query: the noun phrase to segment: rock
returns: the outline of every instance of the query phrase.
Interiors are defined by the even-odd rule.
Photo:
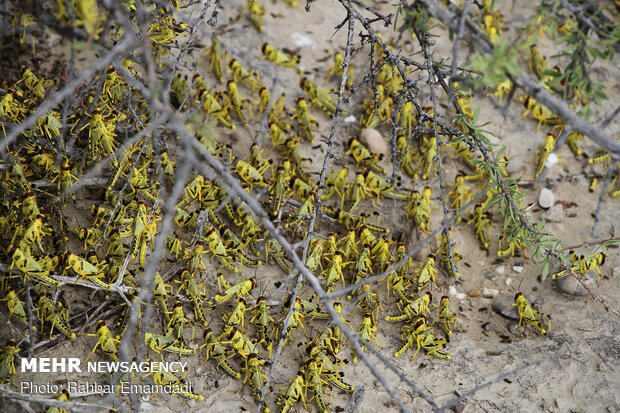
[[[616,277],[620,276],[620,266],[615,266],[612,271],[612,277]]]
[[[511,278],[507,278],[505,281],[505,284],[508,286],[511,284],[512,280]]]
[[[495,329],[494,325],[490,322],[488,322],[483,325],[483,329],[488,332],[493,331]]]
[[[516,265],[512,267],[512,270],[518,273],[521,273],[523,270],[523,266],[516,266]]]
[[[295,32],[290,36],[293,41],[296,47],[310,47],[314,49],[315,44],[311,37],[308,36],[301,33]]]
[[[344,123],[355,123],[357,119],[356,118],[354,115],[350,115],[344,118]]]
[[[559,160],[558,155],[554,153],[553,152],[548,155],[546,160],[545,165],[546,168],[550,168],[557,164],[558,164]]]
[[[518,160],[511,159],[508,163],[505,168],[506,172],[511,175],[515,175],[522,172],[525,165],[521,162],[516,161]]]
[[[519,321],[520,317],[516,306],[510,305],[508,304],[514,304],[514,296],[501,296],[494,301],[492,305],[493,310],[504,317]]]
[[[465,404],[463,402],[459,402],[455,405],[450,407],[450,410],[456,413],[461,413],[463,412],[465,408]]]
[[[502,265],[499,266],[495,269],[496,273],[500,275],[504,274],[505,270],[504,266]]]
[[[542,215],[542,218],[549,222],[562,222],[564,218],[564,212],[563,207],[561,204],[557,204],[555,205],[554,205],[549,209]]]
[[[468,292],[468,295],[471,297],[476,297],[480,296],[480,291],[478,290],[472,290]]]
[[[186,402],[189,407],[195,407],[196,405],[196,401],[193,399],[188,399],[190,400],[186,400],[188,401]]]
[[[451,296],[455,296],[457,294],[457,290],[454,286],[450,286],[448,290],[448,294]]]
[[[554,195],[552,191],[550,189],[546,188],[542,188],[540,192],[538,202],[541,207],[545,209],[548,209],[552,207],[554,203]]]
[[[364,386],[357,386],[351,397],[351,398],[347,406],[344,410],[344,413],[354,413],[359,405],[364,401],[365,397],[365,391]]]
[[[457,293],[455,297],[457,299],[461,300],[465,298],[467,296],[463,293]]]
[[[497,296],[499,292],[497,289],[485,288],[483,288],[482,292],[482,296],[485,298],[493,298]]]
[[[385,155],[383,156],[388,156],[390,153],[389,146],[387,142],[383,137],[376,129],[370,128],[366,128],[361,131],[360,136],[360,141],[367,146],[369,150],[373,153],[380,153]]]
[[[486,273],[485,274],[485,278],[488,279],[492,279],[496,277],[497,273],[494,271],[492,270]]]
[[[578,281],[571,275],[567,275],[563,277],[556,279],[555,282],[556,287],[561,291],[567,294],[574,295],[583,296],[588,294],[587,289]],[[589,272],[586,276],[585,281],[586,285],[592,287],[596,286],[597,272]]]
[[[525,332],[525,323],[523,323],[520,327],[518,323],[509,323],[508,328],[507,328],[510,333],[515,336],[521,336],[526,333]]]

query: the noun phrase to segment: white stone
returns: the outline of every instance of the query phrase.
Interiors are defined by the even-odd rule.
[[[466,297],[466,294],[462,293],[458,293],[457,295],[456,293],[456,299],[462,300],[463,299]]]
[[[523,271],[523,267],[521,266],[514,266],[513,265],[512,270],[518,273],[521,273]]]
[[[300,33],[296,32],[294,32],[291,36],[292,39],[296,47],[308,47],[308,46],[314,49],[314,45],[315,45],[314,41],[310,37]]]
[[[620,276],[620,266],[615,266],[617,267],[614,267],[612,271],[612,275],[613,277],[617,277]]]
[[[505,270],[504,266],[502,265],[499,266],[495,269],[496,273],[500,275],[504,274]]]
[[[355,116],[354,115],[350,115],[344,118],[344,123],[355,123],[357,120]]]
[[[483,288],[482,292],[482,296],[485,298],[493,298],[497,296],[499,292],[497,289],[485,288]]]
[[[369,150],[373,153],[379,153],[385,156],[389,155],[389,146],[387,142],[383,137],[380,132],[375,129],[371,128],[366,128],[361,131],[360,136],[360,142],[367,146]]]
[[[539,204],[542,208],[547,209],[554,205],[554,195],[552,191],[547,188],[542,188],[540,192],[538,202]]]
[[[505,280],[505,284],[508,286],[511,284],[512,280],[512,278],[508,278]]]
[[[455,296],[457,293],[457,291],[455,287],[454,286],[450,286],[448,292],[449,295],[451,296]]]
[[[545,167],[550,168],[557,164],[559,160],[557,154],[553,153],[550,153],[547,157],[545,165]]]

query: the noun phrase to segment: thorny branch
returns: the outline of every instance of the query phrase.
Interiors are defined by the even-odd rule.
[[[293,302],[304,277],[325,303],[333,323],[341,328],[361,358],[398,404],[402,411],[410,411],[398,397],[391,385],[379,371],[361,348],[357,333],[343,323],[331,306],[331,300],[363,285],[377,281],[403,264],[423,245],[449,226],[459,214],[448,217],[440,155],[436,156],[444,218],[443,225],[409,251],[404,259],[388,268],[384,273],[331,293],[324,292],[316,276],[310,273],[304,264],[310,238],[316,235],[313,229],[320,207],[322,193],[328,166],[333,156],[332,148],[343,105],[348,99],[343,98],[352,46],[354,22],[359,20],[371,37],[371,61],[372,83],[375,79],[372,59],[374,43],[379,44],[388,55],[388,60],[396,66],[405,80],[404,90],[412,94],[413,85],[398,62],[428,71],[433,109],[433,116],[419,111],[421,118],[432,119],[435,138],[440,144],[437,126],[441,124],[437,118],[435,87],[435,78],[449,94],[444,78],[445,73],[432,62],[425,36],[420,39],[426,62],[422,64],[390,51],[370,26],[372,22],[383,21],[388,26],[393,15],[385,16],[358,0],[351,1],[376,16],[374,20],[367,20],[354,8],[349,0],[339,0],[348,11],[347,18],[349,28],[343,74],[338,92],[338,103],[327,145],[327,151],[319,179],[317,201],[310,219],[309,236],[305,239],[301,259],[296,253],[294,247],[279,233],[258,202],[242,188],[226,166],[196,142],[183,123],[179,114],[165,102],[159,101],[156,89],[161,82],[155,82],[154,63],[149,57],[149,51],[144,47],[145,65],[151,69],[146,71],[148,88],[117,64],[117,69],[127,81],[139,91],[155,112],[164,113],[117,150],[116,155],[134,142],[156,130],[164,122],[178,134],[185,158],[192,162],[185,162],[176,170],[173,189],[165,203],[162,226],[155,239],[155,245],[144,273],[138,298],[131,307],[132,315],[129,326],[119,349],[121,360],[129,360],[129,346],[139,322],[147,324],[152,309],[147,305],[153,300],[152,280],[165,251],[164,244],[166,235],[171,232],[171,222],[175,204],[182,194],[183,187],[192,166],[205,174],[213,172],[201,161],[203,160],[217,173],[234,194],[244,200],[249,208],[259,217],[272,236],[278,240],[294,264],[293,272],[299,272],[293,294]],[[45,113],[69,96],[74,88],[112,62],[115,57],[134,46],[130,35],[48,100],[32,115],[18,126],[13,128],[3,144],[8,145]],[[392,371],[436,410],[443,411],[482,388],[531,366],[543,363],[550,358],[527,363],[471,390],[448,404],[439,408],[434,399],[425,393],[387,358],[377,351],[370,349]],[[570,123],[577,130],[590,130],[595,141],[608,150],[615,159],[620,153],[619,149],[609,143],[601,131],[575,117]],[[463,33],[469,0],[466,0],[460,19],[453,55],[452,76],[455,72],[459,39],[464,34],[466,38],[477,35],[468,24],[468,33]],[[277,347],[266,385],[262,390],[257,412],[260,410],[286,335],[283,331]],[[1,391],[12,398],[53,405],[64,406],[68,405],[55,400],[47,402],[31,396],[23,396],[0,387]],[[207,2],[200,17],[192,28],[190,37],[178,57],[177,64],[192,44],[193,36],[203,19],[209,6]],[[506,186],[498,178],[498,184],[514,210],[519,212]],[[592,296],[604,305],[607,310],[619,316],[617,311],[609,306],[604,297],[599,297],[584,284]],[[536,90],[523,75],[515,81],[527,90]],[[214,10],[208,24],[215,26],[219,10],[219,1],[215,1]],[[453,258],[453,244],[448,237],[450,262],[453,273],[457,273]],[[483,144],[476,142],[486,161],[492,158]],[[147,304],[146,316],[139,321],[138,311],[143,302]],[[27,294],[30,329],[32,324],[32,298]],[[95,176],[106,164],[97,164],[87,176]],[[69,190],[74,191],[86,183],[84,177]],[[553,109],[552,105],[545,103],[544,89],[536,98]],[[71,402],[70,406],[97,407],[101,406]],[[284,321],[284,326],[294,312],[293,304]],[[79,281],[78,285],[98,290],[89,283]],[[525,217],[519,214],[522,224],[531,229]],[[129,288],[117,286],[119,294],[126,293]],[[66,277],[57,277],[63,283],[74,281]],[[132,26],[127,23],[126,32],[131,33]],[[312,1],[308,0],[306,7],[308,11]],[[583,284],[582,280],[573,272],[571,273]],[[609,180],[601,192],[606,192]],[[139,340],[143,342],[144,331]],[[3,146],[0,154],[5,155]]]

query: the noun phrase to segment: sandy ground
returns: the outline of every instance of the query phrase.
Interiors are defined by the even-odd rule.
[[[618,320],[589,296],[572,296],[558,291],[551,280],[540,281],[540,266],[523,257],[496,259],[500,218],[496,216],[489,253],[481,249],[471,227],[458,226],[454,232],[456,248],[464,257],[459,266],[463,293],[488,288],[499,290],[499,296],[512,296],[516,287],[542,311],[552,315],[551,332],[546,338],[492,311],[493,299],[478,297],[452,298],[452,308],[458,319],[456,331],[446,350],[452,360],[431,359],[421,354],[410,362],[411,351],[395,360],[391,355],[401,344],[398,327],[380,320],[377,339],[382,351],[417,386],[441,404],[528,362],[548,358],[545,362],[510,375],[478,391],[458,405],[464,412],[581,411],[613,412],[620,410],[620,386],[618,368],[620,349]],[[244,61],[264,69],[263,81],[270,86],[269,73],[278,79],[271,93],[275,97],[285,90],[289,107],[300,92],[297,74],[260,59],[260,45],[264,42],[299,53],[306,76],[322,84],[334,50],[344,52],[346,27],[334,35],[332,30],[347,16],[336,2],[324,1],[314,3],[308,15],[301,4],[296,8],[286,7],[282,1],[265,3],[264,32],[259,34],[244,17],[236,21],[244,2],[234,1],[224,6],[216,28],[223,42],[232,50],[239,51]],[[573,201],[578,205],[567,209],[561,223],[548,223],[547,228],[568,245],[580,244],[588,240],[600,191],[588,193],[589,180],[592,170],[585,159],[575,159],[566,146],[559,151],[560,163],[548,170],[543,183],[533,183],[533,153],[544,138],[546,129],[536,132],[536,123],[530,118],[521,118],[521,106],[514,101],[506,118],[485,99],[475,99],[481,108],[480,122],[491,121],[488,129],[496,134],[498,145],[506,145],[512,162],[509,171],[520,179],[529,218],[538,220],[545,211],[536,204],[540,189],[545,186],[552,190],[557,200]],[[187,359],[192,366],[186,378],[206,400],[200,402],[167,396],[157,396],[143,400],[141,408],[152,412],[185,411],[189,408],[197,412],[232,412],[255,411],[248,389],[236,393],[241,383],[214,369],[213,361],[201,366],[197,355]],[[356,412],[399,411],[388,394],[362,362],[343,367],[346,382],[365,390],[365,397]],[[287,386],[300,364],[297,343],[307,341],[301,331],[295,331],[293,343],[284,348],[276,368],[273,385],[276,389]],[[383,200],[381,206],[381,224],[394,230],[393,234],[415,241],[422,236],[408,225],[402,226],[402,203]],[[597,70],[606,83],[611,100],[593,114],[591,121],[596,124],[618,104],[620,74],[617,65],[601,64]],[[603,295],[615,309],[620,306],[620,290],[611,274],[620,265],[617,249],[611,249],[597,293]],[[398,395],[412,411],[430,411],[431,407],[377,360],[373,358]],[[91,336],[62,343],[37,355],[58,357],[88,353],[96,341]],[[235,153],[241,157],[258,134],[260,143],[269,140],[258,124],[252,124],[233,135]],[[618,200],[608,198],[603,206],[598,235],[605,238],[620,217]],[[344,155],[346,138],[358,131],[356,123],[344,123],[337,132],[335,152],[350,162]],[[324,145],[314,148],[304,142],[300,147],[302,154],[313,160],[312,169],[319,172],[324,158]],[[444,31],[435,28],[436,56],[450,54],[451,44]],[[357,82],[367,71],[368,51],[364,50],[353,58]],[[342,411],[349,403],[350,395],[334,389],[331,411]],[[283,272],[276,265],[259,269],[260,276],[273,281],[285,279]],[[430,181],[435,195],[439,193],[438,179],[434,177],[427,182],[403,180],[403,189],[420,189]],[[416,39],[403,39],[394,47],[406,54],[420,53]],[[317,110],[312,113],[321,122],[320,136],[328,137],[331,126],[330,120]],[[43,382],[50,380],[61,383],[80,376],[37,375],[36,381]],[[459,168],[455,162],[446,162],[446,181],[452,182]],[[72,297],[73,307],[78,311],[90,305],[86,297]],[[442,223],[441,210],[435,206],[431,219],[434,229]],[[421,100],[429,99],[424,76],[414,74],[420,79]],[[395,314],[397,309],[393,299],[383,306],[383,314]],[[585,140],[581,145],[586,154],[596,154],[596,146]],[[614,137],[620,130],[620,123],[616,118],[607,129]],[[318,226],[323,233],[339,228],[323,220]],[[529,16],[516,16],[511,23],[511,33]],[[78,214],[87,212],[88,202],[83,200],[74,205]],[[345,110],[359,118],[356,108],[359,102],[354,100]],[[391,40],[396,37],[390,28],[381,28],[384,38]],[[231,139],[229,131],[219,128],[221,140]],[[439,282],[447,284],[452,282],[440,269]],[[306,326],[310,333],[323,325],[313,322]],[[202,62],[196,68],[203,73],[208,72],[208,63]],[[360,314],[350,317],[353,326],[360,325]],[[203,281],[207,286],[216,279],[213,275],[206,275]],[[354,304],[346,302],[344,314],[352,313]],[[340,356],[353,359],[349,345]],[[276,409],[273,393],[267,399],[272,410]],[[527,2],[519,1],[515,10],[525,10]],[[370,202],[366,201],[361,210],[373,211]],[[379,293],[384,303],[386,290],[382,284]],[[98,396],[78,399],[97,403]],[[392,165],[386,160],[381,163],[391,173]],[[424,248],[417,258],[426,256],[430,249]],[[204,47],[210,43],[206,37],[199,41]],[[388,10],[388,2],[380,2],[381,9]],[[26,375],[18,374],[16,381],[26,380]],[[522,272],[513,271],[513,266],[523,266]],[[211,322],[219,329],[219,317]],[[299,402],[294,409],[305,411]],[[314,403],[309,403],[310,411],[315,411]],[[378,129],[387,135],[389,128]],[[94,359],[104,360],[99,352]],[[282,294],[272,299],[282,301]],[[362,29],[356,24],[355,34]],[[207,287],[212,294],[216,287]]]

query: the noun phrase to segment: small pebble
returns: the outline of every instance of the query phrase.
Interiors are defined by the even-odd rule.
[[[154,408],[152,404],[145,402],[141,402],[140,405],[140,411],[148,411],[153,409]]]
[[[190,407],[195,407],[196,403],[197,402],[193,399],[189,399],[188,401],[187,399],[187,405]]]
[[[448,294],[451,296],[455,296],[457,294],[457,290],[454,286],[450,286],[448,290]]]
[[[463,293],[457,293],[455,297],[460,300],[464,299],[467,296]]]
[[[564,218],[564,212],[563,207],[561,204],[557,204],[555,205],[554,205],[543,214],[542,213],[542,218],[549,222],[562,222]]]
[[[485,274],[485,278],[488,279],[492,279],[496,277],[497,273],[494,271],[492,270],[486,273]]]
[[[371,153],[380,153],[386,156],[390,154],[389,147],[387,142],[383,137],[380,132],[375,129],[371,128],[366,128],[361,131],[360,136],[360,142],[367,146]]]
[[[472,307],[475,307],[475,301],[471,300],[469,304],[471,308]]]
[[[569,411],[572,406],[570,400],[567,400],[563,398],[557,398],[555,402],[556,406],[562,411]]]
[[[484,324],[483,327],[485,331],[489,331],[489,332],[494,330],[495,328],[493,324],[489,322],[488,322]]]
[[[497,296],[499,292],[497,289],[485,288],[483,288],[482,295],[485,298],[493,298]]]
[[[512,280],[512,278],[508,278],[505,280],[505,284],[508,286],[511,284]]]
[[[554,204],[554,195],[553,193],[550,189],[546,188],[542,188],[540,192],[538,202],[539,204],[542,208],[547,209],[551,208]]]
[[[550,168],[555,165],[558,164],[559,160],[557,154],[552,152],[548,155],[546,160],[545,165],[546,168]]]
[[[521,273],[523,271],[523,267],[521,266],[514,266],[513,265],[512,270],[518,273]]]
[[[615,266],[612,271],[612,277],[616,277],[620,276],[620,266]]]
[[[450,406],[450,410],[456,413],[461,413],[463,412],[465,408],[465,404],[462,402],[458,402],[457,404],[451,407]]]
[[[356,118],[354,115],[350,115],[344,118],[344,123],[355,123],[357,119]]]
[[[494,302],[492,306],[493,310],[504,317],[518,321],[520,318],[517,307],[509,304],[514,304],[514,296],[502,296],[497,298]]]
[[[505,270],[504,266],[502,265],[499,266],[495,269],[496,273],[500,275],[504,274]]]
[[[508,330],[512,335],[516,336],[520,336],[524,334],[525,332],[525,323],[523,323],[520,327],[518,323],[510,323],[508,326]]]
[[[296,32],[294,32],[291,36],[291,38],[296,46],[299,47],[304,47],[309,46],[313,48],[314,48],[314,41],[310,37],[300,33]]]
[[[471,297],[476,297],[480,296],[480,291],[478,290],[472,290],[468,292],[468,295]]]

